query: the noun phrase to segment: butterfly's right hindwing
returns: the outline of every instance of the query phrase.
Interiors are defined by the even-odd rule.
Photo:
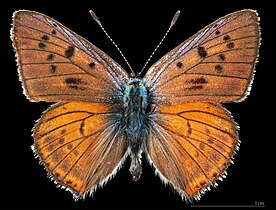
[[[155,115],[151,118],[152,124],[149,130],[149,137],[147,143],[147,157],[149,161],[154,167],[157,174],[163,182],[168,183],[177,191],[182,198],[188,201],[195,199],[199,199],[202,193],[211,186],[214,186],[217,180],[222,178],[226,174],[226,170],[232,161],[233,156],[238,148],[239,142],[236,124],[228,111],[224,109],[219,105],[203,102],[194,102],[175,105],[157,105]]]

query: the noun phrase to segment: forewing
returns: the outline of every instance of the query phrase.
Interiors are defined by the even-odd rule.
[[[254,68],[258,54],[260,39],[260,34],[257,13],[252,10],[242,10],[223,17],[209,25],[187,40],[178,46],[162,58],[149,69],[144,79],[152,93],[155,100],[166,102],[178,103],[196,101],[227,102],[240,100],[244,99],[249,92],[249,88],[253,78]]]
[[[113,97],[123,94],[123,85],[128,81],[128,75],[117,63],[104,53],[86,40],[53,19],[37,12],[22,10],[14,13],[13,20],[13,26],[11,31],[13,44],[16,54],[20,77],[23,84],[26,96],[33,101],[45,101],[49,102],[56,101],[73,101],[71,100],[99,102],[108,100]]]
[[[49,174],[58,184],[67,188],[74,194],[75,198],[83,198],[87,192],[93,193],[99,185],[100,187],[109,180],[117,171],[122,164],[126,156],[127,146],[118,123],[117,115],[113,112],[111,108],[101,103],[93,103],[79,102],[73,103],[69,102],[67,103],[59,103],[53,106],[45,112],[36,125],[33,132],[34,140],[34,152],[38,155],[40,160],[47,170]]]
[[[199,199],[201,194],[212,185],[215,185],[216,180],[224,176],[226,170],[230,163],[239,143],[236,125],[229,112],[218,105],[211,103],[196,102],[192,103],[185,103],[181,105],[160,105],[156,107],[156,112],[152,117],[149,132],[149,137],[147,145],[148,159],[153,165],[158,175],[164,183],[168,183],[178,192],[183,199],[191,201],[194,198]]]

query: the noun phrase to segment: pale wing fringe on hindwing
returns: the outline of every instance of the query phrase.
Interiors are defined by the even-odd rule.
[[[239,148],[238,127],[234,121],[229,111],[220,106],[215,104],[198,102],[199,103],[190,103],[179,105],[175,105],[174,109],[162,108],[157,108],[157,113],[150,126],[148,145],[145,148],[147,159],[154,169],[156,173],[164,184],[169,184],[181,197],[187,201],[199,200],[202,194],[209,190],[211,186],[217,186],[216,181],[225,178],[227,169],[233,162],[233,157]],[[211,119],[215,122],[210,125],[206,123],[210,120],[206,117],[222,120],[215,120]],[[175,121],[172,123],[173,117]],[[199,121],[200,117],[203,120]],[[203,134],[206,137],[202,138]],[[231,125],[229,128],[227,124]]]
[[[35,142],[32,148],[36,157],[39,157],[41,163],[47,171],[49,176],[58,186],[70,191],[76,200],[80,198],[84,199],[86,195],[93,195],[97,188],[105,185],[110,179],[114,177],[117,172],[122,166],[129,153],[125,140],[120,129],[116,123],[116,117],[111,113],[106,114],[102,111],[101,113],[92,115],[93,110],[88,111],[94,107],[92,103],[76,102],[72,103],[60,103],[52,105],[48,110],[46,110],[33,129],[33,135]],[[93,126],[100,127],[95,130],[92,125],[95,120],[97,123]],[[97,119],[98,116],[103,118],[101,124]],[[62,116],[68,115],[68,120]],[[69,142],[72,145],[68,151]],[[70,162],[65,164],[69,157]],[[76,105],[76,103],[82,104],[82,106]],[[59,156],[55,156],[56,151]],[[78,106],[78,110],[74,109]],[[83,116],[79,116],[82,112]],[[66,168],[63,167],[67,164]],[[101,103],[99,106],[103,106]],[[75,149],[77,152],[75,155]]]

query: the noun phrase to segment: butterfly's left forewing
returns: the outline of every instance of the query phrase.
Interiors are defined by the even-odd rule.
[[[53,19],[45,15],[31,11],[22,10],[14,13],[12,35],[13,45],[15,49],[18,63],[20,78],[23,84],[26,96],[33,101],[45,101],[49,102],[64,101],[70,101],[74,100],[81,101],[104,102],[114,98],[122,96],[124,83],[127,83],[128,75],[118,64],[103,52],[83,38]]]

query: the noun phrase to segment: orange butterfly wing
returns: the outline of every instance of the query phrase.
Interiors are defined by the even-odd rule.
[[[183,199],[191,201],[194,198],[199,199],[201,194],[211,185],[215,185],[215,181],[219,178],[223,176],[239,144],[237,128],[229,112],[218,105],[212,103],[200,102],[187,103],[175,105],[156,105],[156,115],[152,120],[152,126],[149,133],[149,139],[147,144],[148,160],[156,168],[156,172],[164,183],[168,183],[180,194]]]
[[[114,61],[104,53],[86,40],[56,21],[49,17],[36,12],[22,10],[14,13],[12,33],[13,46],[14,46],[16,53],[20,77],[24,87],[26,96],[33,101],[45,101],[49,102],[58,101],[66,101],[71,100],[100,102],[122,96],[123,92],[122,85],[128,82],[128,74]]]
[[[201,193],[223,175],[233,156],[239,142],[235,124],[228,112],[213,102],[227,102],[244,99],[252,79],[259,46],[259,30],[256,12],[245,10],[225,16],[202,30],[166,55],[150,68],[144,79],[146,85],[153,96],[150,100],[154,108],[154,117],[150,118],[149,138],[146,144],[147,158],[155,166],[157,173],[163,181],[169,183],[186,199],[199,198]],[[122,108],[123,89],[129,78],[127,74],[118,64],[97,48],[56,21],[44,15],[34,12],[20,11],[14,14],[14,25],[12,31],[12,37],[17,55],[21,79],[25,89],[25,93],[28,98],[35,101],[88,101],[94,103],[77,102],[58,103],[48,110],[40,119],[34,130],[34,149],[52,177],[61,185],[69,188],[77,198],[84,196],[87,192],[92,192],[114,175],[127,155],[127,148],[123,134],[118,125],[118,107]],[[110,107],[108,102],[114,102]],[[197,101],[208,101],[212,103]]]
[[[154,165],[156,172],[163,181],[171,185],[185,200],[199,199],[201,194],[212,185],[215,185],[215,181],[223,176],[239,144],[237,128],[229,112],[216,103],[236,101],[244,99],[249,92],[250,84],[253,79],[254,68],[258,54],[260,34],[257,13],[251,10],[244,10],[233,13],[221,18],[203,29],[189,39],[178,46],[153,65],[146,74],[144,80],[152,95],[151,99],[152,107],[151,121],[147,146],[148,156],[149,161]]]
[[[153,99],[159,101],[158,103],[177,103],[197,101],[226,102],[241,100],[247,95],[250,84],[253,78],[254,68],[258,54],[260,35],[257,15],[255,11],[249,10],[242,10],[228,15],[219,19],[203,29],[167,54],[151,67],[144,77],[147,85],[154,95]]]
[[[16,53],[20,77],[24,87],[25,95],[31,100],[36,101],[59,102],[63,101],[67,103],[57,103],[45,112],[38,122],[34,129],[34,150],[52,178],[60,185],[69,189],[76,198],[84,197],[88,192],[93,193],[97,188],[107,182],[116,172],[123,162],[127,154],[127,146],[123,134],[118,125],[119,115],[122,108],[123,89],[129,78],[126,72],[114,61],[104,53],[87,41],[51,18],[36,12],[23,10],[15,12],[13,20],[12,37],[13,43]]]
[[[83,198],[88,192],[93,193],[99,185],[100,187],[109,180],[117,171],[122,164],[127,154],[127,147],[126,142],[118,124],[118,119],[110,107],[101,103],[71,102],[59,103],[48,109],[40,119],[34,130],[34,150],[52,178],[60,185],[70,189],[76,198]]]

